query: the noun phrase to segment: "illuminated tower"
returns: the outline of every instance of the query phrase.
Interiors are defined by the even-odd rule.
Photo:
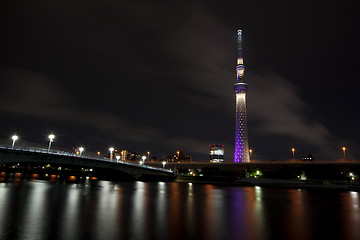
[[[247,119],[246,102],[247,98],[246,97],[248,85],[244,80],[244,74],[245,68],[243,64],[242,49],[242,30],[238,30],[238,54],[236,70],[237,74],[237,81],[234,86],[234,90],[236,95],[236,119],[235,142],[235,146],[234,161],[235,163],[244,162],[250,162],[249,151],[248,139],[247,128]]]

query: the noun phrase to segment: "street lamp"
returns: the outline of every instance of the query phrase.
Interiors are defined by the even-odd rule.
[[[164,161],[162,162],[163,168],[164,169],[165,169],[166,161]]]
[[[145,164],[146,156],[142,156],[142,160],[143,164]]]
[[[17,135],[13,135],[12,138],[13,142],[12,143],[12,148],[14,148],[15,142],[17,139],[18,141],[18,136]]]
[[[48,152],[49,152],[51,147],[51,143],[52,143],[55,137],[55,135],[53,134],[51,134],[48,136],[49,140]]]
[[[346,155],[345,151],[346,153],[346,148],[344,147],[342,148],[344,156],[344,162],[346,159]]]
[[[251,160],[252,149],[249,149],[250,158]]]
[[[112,147],[109,148],[110,154],[110,160],[112,160],[113,156],[112,154],[114,150],[114,148]]]
[[[294,148],[290,149],[292,150],[293,158],[293,160],[295,160],[294,153],[295,153],[295,149]]]
[[[120,155],[117,155],[116,157],[117,163],[120,159]]]
[[[177,151],[178,157],[178,162],[180,162],[180,151]]]
[[[148,161],[150,161],[150,151],[147,152],[148,157]]]
[[[98,157],[100,157],[100,151],[97,152]]]
[[[79,155],[81,156],[83,151],[85,150],[83,149],[85,148],[81,147],[79,149],[80,154]]]

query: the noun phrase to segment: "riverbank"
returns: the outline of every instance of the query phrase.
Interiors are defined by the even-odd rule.
[[[248,177],[240,178],[219,178],[207,179],[195,177],[179,177],[174,181],[179,182],[183,182],[205,184],[223,185],[236,186],[258,186],[290,188],[313,189],[343,190],[344,191],[355,191],[360,192],[360,182],[331,181],[309,180],[285,180],[281,179],[261,178]]]

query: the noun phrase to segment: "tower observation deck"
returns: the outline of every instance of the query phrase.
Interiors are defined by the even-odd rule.
[[[242,50],[242,30],[238,30],[238,54],[236,70],[237,74],[237,81],[234,86],[234,89],[236,97],[236,109],[235,144],[234,161],[235,163],[244,162],[250,162],[249,149],[247,127],[247,102],[246,104],[247,98],[247,92],[248,84],[244,80],[244,74],[245,68],[243,63]]]

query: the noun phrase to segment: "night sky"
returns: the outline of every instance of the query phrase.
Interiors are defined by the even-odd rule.
[[[208,161],[208,146],[215,143],[225,145],[225,161],[233,161],[235,118],[235,96],[232,85],[236,82],[237,29],[243,29],[245,79],[248,84],[248,126],[249,142],[255,160],[292,159],[291,147],[296,148],[296,158],[311,153],[317,161],[343,158],[342,147],[347,146],[347,157],[359,159],[359,129],[360,117],[359,102],[359,32],[360,14],[353,1],[148,1],[84,0],[70,1],[20,0],[0,2],[1,31],[0,36],[0,144],[10,144],[13,133],[19,134],[18,145],[47,146],[49,132],[56,135],[52,148],[68,150],[83,145],[87,153],[100,151],[105,154],[110,146],[120,149],[130,149],[142,154],[148,151],[159,159],[180,150],[193,155],[193,161]]]

